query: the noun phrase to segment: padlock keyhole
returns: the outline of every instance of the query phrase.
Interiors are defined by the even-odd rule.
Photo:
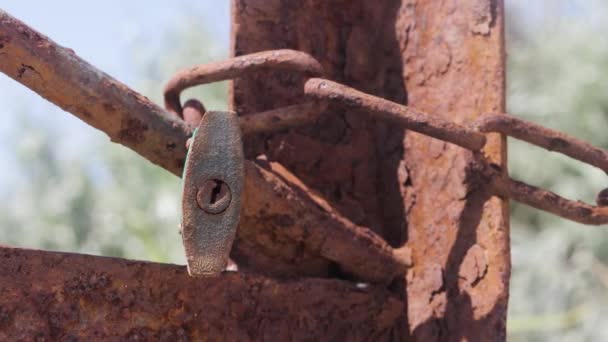
[[[222,191],[222,187],[225,186],[225,183],[217,180],[214,180],[215,184],[211,192],[210,200],[210,204],[215,204],[218,198],[218,197]]]
[[[207,179],[198,190],[196,199],[199,207],[208,213],[213,214],[217,214],[223,212],[227,208],[231,201],[231,192],[229,187],[224,181],[217,179]]]

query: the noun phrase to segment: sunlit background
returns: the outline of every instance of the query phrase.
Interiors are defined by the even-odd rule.
[[[122,146],[111,144],[106,136],[67,114],[0,73],[0,105],[4,112],[0,125],[0,239],[4,244],[178,263],[185,263],[178,231],[180,188],[179,179],[147,162]],[[0,7],[47,35],[60,44],[74,49],[84,59],[159,103],[162,86],[171,74],[183,67],[228,57],[229,27],[229,1],[128,1],[108,0],[101,2],[4,0]],[[508,112],[588,140],[603,148],[608,147],[608,2],[599,0],[544,0],[538,1],[506,0],[508,51]],[[512,211],[512,238],[513,268],[508,327],[510,341],[608,341],[608,228],[585,227],[515,204]],[[597,191],[608,185],[608,180],[602,172],[569,159],[516,142],[509,141],[509,167],[515,177],[553,190],[565,196],[592,202]],[[212,109],[226,109],[226,86],[218,85],[193,90]]]

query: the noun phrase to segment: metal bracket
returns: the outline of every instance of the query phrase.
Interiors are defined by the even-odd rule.
[[[185,249],[189,275],[199,277],[218,275],[226,266],[238,224],[241,207],[244,178],[244,159],[242,139],[237,115],[233,112],[210,111],[204,115],[191,141],[184,169],[183,180],[182,215],[181,232]]]

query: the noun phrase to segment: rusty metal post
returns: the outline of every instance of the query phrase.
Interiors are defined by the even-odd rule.
[[[393,327],[393,338],[425,341],[454,340],[484,341],[505,339],[506,318],[510,265],[507,202],[493,195],[478,173],[472,153],[457,146],[402,129],[388,122],[329,104],[326,115],[321,115],[312,126],[247,139],[246,154],[253,156],[264,154],[271,160],[282,164],[355,224],[368,227],[382,235],[395,247],[411,246],[414,265],[403,279],[392,287],[403,299],[405,307],[398,324]],[[430,1],[396,0],[373,2],[362,0],[322,1],[318,0],[288,1],[233,0],[233,54],[237,56],[264,50],[289,48],[309,53],[321,63],[327,78],[367,93],[438,115],[457,123],[469,124],[486,112],[504,113],[504,58],[503,3],[499,0]],[[240,113],[253,113],[303,101],[304,78],[279,71],[261,71],[233,81],[233,108]],[[505,139],[497,134],[489,134],[484,152],[493,163],[504,166],[506,159]],[[249,259],[252,266],[264,267],[264,260]]]

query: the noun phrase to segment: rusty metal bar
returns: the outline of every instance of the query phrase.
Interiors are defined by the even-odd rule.
[[[159,341],[215,340],[244,341],[264,339],[277,341],[294,340],[367,340],[390,333],[395,321],[403,314],[403,304],[385,289],[369,285],[361,286],[340,280],[306,279],[282,281],[242,272],[226,272],[213,279],[190,278],[184,266],[170,265],[103,257],[0,247],[0,341],[106,340],[136,340]]]
[[[239,117],[240,128],[244,136],[249,136],[283,130],[311,123],[324,111],[326,105],[317,101],[313,101],[269,110],[257,113],[250,113]],[[196,127],[202,118],[206,110],[203,104],[199,101],[195,99],[189,99],[184,103],[182,111],[184,121],[192,127]]]
[[[193,128],[198,126],[206,110],[205,106],[197,99],[189,99],[184,103],[182,111],[182,119],[189,125]]]
[[[308,54],[303,52],[285,49],[283,50],[277,50],[265,51],[237,57],[218,62],[199,65],[180,71],[173,76],[166,86],[164,91],[165,107],[171,112],[181,117],[182,107],[180,103],[180,93],[187,88],[194,86],[240,77],[262,70],[283,70],[303,73],[308,76],[323,76],[323,69],[321,64]]]
[[[470,150],[479,151],[485,144],[485,137],[482,133],[497,132],[523,140],[547,149],[561,153],[599,168],[608,172],[608,152],[566,134],[505,114],[488,114],[477,119],[469,128],[417,110],[410,107],[400,105],[381,98],[366,94],[349,87],[324,79],[312,78],[305,83],[305,94],[315,99],[333,102],[352,108],[365,110],[387,119],[395,121],[407,128],[445,141],[454,143]],[[554,193],[504,176],[498,173],[492,173],[489,177],[493,185],[493,189],[500,195],[579,223],[594,225],[608,224],[608,208],[589,205],[583,202],[568,200]],[[476,152],[477,159],[481,162],[486,163],[484,156]],[[598,204],[604,204],[603,200],[599,200]]]
[[[350,87],[324,79],[312,78],[305,83],[305,95],[315,99],[337,103],[347,107],[361,109],[377,115],[382,118],[402,124],[405,128],[449,142],[471,150],[479,150],[485,145],[486,139],[484,135],[466,127],[427,113],[374,96],[366,94]]]
[[[191,128],[179,118],[171,115],[141,95],[81,59],[71,50],[60,46],[0,9],[0,70],[12,78],[94,127],[105,132],[112,140],[130,148],[145,158],[181,177],[186,155],[186,141],[191,135]],[[328,249],[349,251],[349,253],[379,256],[370,259],[379,260],[374,267],[384,270],[387,250],[393,266],[403,272],[402,261],[394,255],[391,248],[378,248],[376,242],[368,245],[372,250],[361,250],[359,245],[350,240],[335,239],[327,244]],[[262,205],[275,201],[287,203],[286,195],[276,194],[273,189],[272,179],[262,179],[250,186],[244,196],[255,199]],[[361,258],[355,255],[339,254],[330,260],[349,269],[361,270],[353,274],[365,274],[365,269],[351,261]],[[266,247],[275,254],[288,256],[285,246],[299,248],[293,240],[269,242]],[[334,219],[325,212],[315,211],[319,227]],[[342,221],[335,221],[336,229],[348,231],[352,227]],[[296,213],[290,213],[296,223],[288,229],[299,230]],[[256,170],[259,166],[246,161],[246,170]],[[250,227],[240,224],[238,230],[245,233]],[[368,238],[372,240],[383,240],[379,237],[369,233]],[[304,238],[311,241],[316,241],[317,236],[311,235]],[[242,127],[251,123],[252,118],[240,123]],[[269,114],[259,116],[264,120],[274,116]],[[260,125],[253,124],[253,131],[258,130]],[[277,58],[280,62],[283,55],[279,54]],[[290,65],[288,60],[280,65]],[[275,226],[278,231],[283,227]],[[388,272],[387,277],[394,273]],[[245,126],[244,131],[250,130]]]
[[[588,225],[601,225],[608,224],[608,207],[602,206],[593,206],[580,201],[569,200],[554,193],[505,176],[494,170],[489,172],[488,177],[493,190],[499,195],[528,205],[540,210],[549,212],[566,219]]]
[[[608,171],[608,153],[585,142],[562,133],[526,121],[509,115],[488,114],[479,118],[468,127],[384,99],[361,92],[347,86],[321,78],[312,78],[305,82],[304,91],[307,96],[321,103],[311,111],[312,103],[301,106],[294,106],[265,113],[259,123],[260,131],[273,126],[273,117],[280,117],[275,111],[288,113],[282,124],[283,128],[294,124],[293,118],[300,118],[301,122],[309,121],[315,117],[313,110],[325,110],[325,103],[332,102],[345,106],[370,112],[382,118],[394,121],[406,128],[435,138],[453,143],[470,150],[477,151],[484,147],[486,140],[484,133],[496,132],[511,136],[554,151],[562,153]],[[608,217],[604,217],[602,208],[568,200],[560,197],[558,201],[542,201],[552,199],[557,195],[511,179],[510,181],[498,181],[497,190],[503,197],[508,193],[513,194],[512,199],[578,222],[592,224],[608,224]],[[199,66],[180,73],[172,79],[167,88],[167,94],[175,94],[179,98],[178,84],[197,84],[204,81],[215,80],[217,75],[234,77],[234,70],[240,70],[242,65],[253,65],[257,67],[247,70],[272,69],[281,64],[261,58],[265,56],[273,56],[272,50],[234,58],[225,63],[217,63],[206,66]],[[305,62],[295,63],[290,67],[296,66],[301,70],[315,69],[308,64],[321,65],[305,53],[296,57],[308,56]],[[289,56],[295,52],[288,50],[276,50]],[[514,185],[513,189],[507,191],[506,185]],[[294,56],[291,61],[299,61]],[[584,216],[587,211],[592,216]],[[257,115],[251,115],[252,121]],[[258,61],[255,65],[252,60]]]
[[[246,167],[247,180],[245,184],[245,195],[241,221],[242,226],[249,228],[236,231],[242,240],[252,244],[258,252],[268,250],[268,241],[295,241],[297,246],[302,246],[305,253],[299,248],[286,247],[287,251],[282,255],[273,255],[274,250],[263,253],[272,257],[272,261],[259,271],[276,275],[294,275],[293,270],[300,268],[304,274],[313,274],[319,271],[311,271],[310,264],[318,264],[305,257],[308,253],[336,262],[341,271],[355,278],[376,283],[387,283],[404,274],[411,264],[411,260],[408,249],[394,249],[383,239],[368,229],[354,224],[338,212],[280,164],[266,161],[259,161]],[[238,256],[247,256],[238,244],[233,252]],[[248,258],[236,258],[236,260],[247,264],[254,263]],[[286,269],[281,265],[292,265]],[[261,195],[266,198],[260,200]]]
[[[326,106],[322,103],[316,102],[305,102],[307,103],[298,104],[279,108],[257,113],[253,113],[241,116],[239,118],[243,135],[251,135],[291,128],[297,126],[303,125],[311,122],[323,113]]]
[[[498,132],[535,145],[539,146],[548,150],[557,152],[591,165],[595,166],[608,174],[608,152],[602,149],[596,147],[586,142],[558,131],[553,130],[508,114],[487,114],[477,119],[471,126],[474,129],[484,133],[493,132]]]
[[[179,176],[181,175],[186,153],[185,144],[193,129],[177,117],[171,115],[144,97],[80,58],[70,49],[62,47],[0,9],[0,71],[92,126],[106,133],[112,141],[125,145],[152,162]],[[236,75],[236,69],[245,72],[256,70],[265,62],[277,67],[313,74],[322,74],[322,68],[307,54],[288,50],[249,58],[245,61],[220,62],[213,65],[211,79],[230,77]],[[260,116],[260,123],[255,116],[241,120],[241,128],[246,134],[277,129],[303,122],[310,105],[303,104],[296,113],[293,108],[286,109],[284,118],[281,109]],[[194,74],[193,78],[178,82],[175,89],[188,85],[190,81],[203,82]],[[236,68],[228,70],[221,66]],[[278,125],[271,125],[275,120]]]
[[[180,176],[186,154],[185,143],[191,132],[179,118],[173,117],[145,97],[132,90],[125,85],[99,70],[76,55],[73,50],[61,46],[0,9],[0,71],[37,93],[44,98],[76,116],[88,124],[106,133],[112,141],[125,145],[152,162]]]

